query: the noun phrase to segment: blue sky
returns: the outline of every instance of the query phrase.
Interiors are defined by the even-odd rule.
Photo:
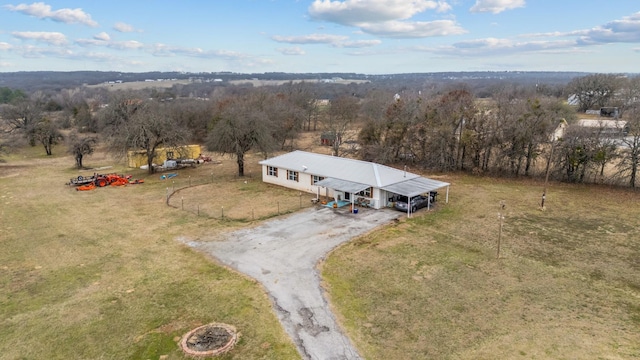
[[[584,1],[516,0],[254,0],[164,1],[138,0],[17,2],[0,0],[0,72],[49,70],[56,71],[92,70],[133,72],[154,71],[216,72],[223,71],[250,73],[275,72],[353,72],[369,74],[458,71],[577,71],[614,73],[621,72],[640,73],[640,2],[634,0]]]

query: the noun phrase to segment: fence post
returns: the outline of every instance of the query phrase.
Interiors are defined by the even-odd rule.
[[[212,171],[211,174],[211,182],[212,184],[214,180],[213,175],[214,175]]]
[[[181,209],[184,210],[184,197],[181,197]]]
[[[252,210],[252,220],[255,220],[254,211],[253,207]]]
[[[169,205],[169,187],[167,187],[166,190],[166,204]]]
[[[189,182],[189,186],[191,186],[191,176],[190,175],[188,176]]]
[[[221,210],[221,219],[224,219],[224,208],[222,205]]]

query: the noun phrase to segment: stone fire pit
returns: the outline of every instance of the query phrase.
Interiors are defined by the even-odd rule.
[[[209,357],[218,355],[229,351],[236,343],[238,336],[235,327],[227,324],[219,323],[211,323],[194,329],[185,334],[181,340],[180,345],[183,351],[188,355],[194,357]]]

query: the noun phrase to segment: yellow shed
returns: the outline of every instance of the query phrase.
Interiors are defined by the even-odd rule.
[[[161,165],[168,159],[197,159],[201,154],[201,145],[184,145],[184,146],[168,148],[160,148],[156,150],[156,156],[154,160],[155,164]],[[147,158],[145,150],[139,150],[135,151],[128,151],[127,158],[128,167],[133,168],[139,168],[140,166],[147,165]]]

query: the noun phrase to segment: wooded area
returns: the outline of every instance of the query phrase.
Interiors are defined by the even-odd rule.
[[[153,172],[155,149],[195,143],[206,145],[206,150],[234,156],[237,161],[239,176],[244,175],[244,155],[251,151],[267,154],[277,151],[296,149],[299,133],[313,131],[331,137],[327,143],[333,156],[347,156],[397,166],[408,165],[431,171],[444,172],[460,171],[495,176],[530,176],[570,182],[615,184],[636,187],[640,150],[640,77],[614,74],[589,74],[575,77],[563,83],[508,82],[498,79],[484,81],[482,87],[464,82],[396,82],[372,81],[342,85],[323,82],[289,82],[279,86],[230,85],[226,83],[202,82],[133,91],[109,91],[107,87],[75,87],[70,89],[24,92],[18,89],[1,88],[0,111],[2,130],[0,149],[6,152],[20,145],[43,146],[46,154],[51,155],[55,145],[63,143],[76,160],[76,166],[81,168],[83,156],[91,154],[97,146],[104,145],[112,154],[124,154],[131,150],[145,150],[148,155],[149,172]],[[616,109],[614,118],[584,114],[604,107]],[[608,120],[595,127],[585,127],[578,122],[582,118]],[[612,131],[611,120],[617,128]]]

